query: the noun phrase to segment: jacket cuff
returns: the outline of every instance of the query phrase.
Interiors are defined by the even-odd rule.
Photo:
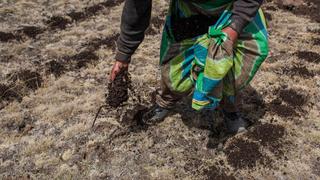
[[[119,61],[123,62],[130,63],[131,59],[131,55],[123,53],[118,50],[117,51],[115,57],[116,60]]]
[[[238,16],[233,15],[231,19],[231,22],[230,27],[234,30],[240,35],[245,27],[248,23],[247,21],[242,18]]]

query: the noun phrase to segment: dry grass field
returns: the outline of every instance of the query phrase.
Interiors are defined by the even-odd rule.
[[[243,100],[241,111],[252,124],[250,130],[244,134],[226,138],[221,123],[222,119],[219,112],[194,112],[190,107],[190,102],[188,98],[181,102],[166,120],[154,126],[144,127],[120,121],[126,116],[130,116],[138,104],[146,106],[151,105],[154,90],[158,87],[159,74],[158,63],[162,24],[168,7],[168,1],[154,0],[152,20],[144,42],[134,56],[130,70],[134,92],[130,93],[130,99],[122,106],[116,109],[104,108],[93,129],[91,124],[99,107],[105,103],[105,95],[108,75],[111,69],[119,30],[120,18],[124,0],[55,0],[0,0],[0,179],[202,179],[320,179],[320,7],[320,0],[302,0],[292,4],[288,4],[269,0],[263,5],[268,21],[270,37],[270,55],[250,86],[242,92]]]

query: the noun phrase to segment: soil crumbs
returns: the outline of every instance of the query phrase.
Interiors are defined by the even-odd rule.
[[[297,53],[296,51],[296,56],[297,54],[298,58],[305,60],[309,62],[315,63],[319,63],[320,61],[320,55],[318,53],[310,51],[298,51]]]
[[[287,68],[283,69],[283,74],[288,75],[292,77],[293,76],[299,76],[305,78],[311,78],[315,76],[315,73],[311,71],[310,72],[306,66],[298,65],[294,65],[293,67],[289,68],[285,67]]]
[[[266,162],[268,162],[268,158],[261,153],[259,149],[259,144],[255,143],[256,142],[251,142],[247,140],[235,138],[225,149],[225,155],[226,153],[228,163],[235,168],[238,169],[254,168],[257,164],[258,163],[265,165],[270,164]]]
[[[120,71],[112,82],[108,84],[108,91],[106,99],[107,104],[115,108],[119,107],[121,104],[129,99],[128,92],[128,91],[131,87],[131,81],[130,76],[127,70],[122,70],[124,71]]]
[[[284,144],[284,140],[286,133],[286,131],[284,127],[280,125],[268,124],[261,124],[256,126],[253,130],[253,131],[248,132],[247,135],[248,137],[257,141],[262,145],[266,147],[273,153],[278,157],[281,157],[284,153],[283,148]]]
[[[229,175],[224,172],[224,170],[219,168],[215,166],[211,166],[210,168],[204,171],[204,174],[207,180],[236,180],[236,179],[233,175]]]
[[[279,94],[280,94],[281,99],[290,105],[296,107],[300,107],[306,104],[308,100],[308,98],[304,95],[300,93],[293,89],[282,89]]]
[[[26,26],[22,27],[23,28],[17,30],[17,33],[20,34],[24,35],[30,38],[34,38],[33,39],[37,37],[37,35],[38,35],[44,32],[44,29],[40,28],[41,27],[31,26]]]
[[[46,24],[53,30],[59,29],[61,30],[66,29],[67,25],[71,23],[71,21],[66,18],[65,18],[61,16],[53,16],[48,20],[47,19]]]
[[[0,42],[8,42],[14,40],[20,41],[21,39],[21,37],[13,33],[9,32],[0,32]]]

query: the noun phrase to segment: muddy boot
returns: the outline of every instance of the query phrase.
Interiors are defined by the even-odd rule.
[[[227,131],[228,133],[233,134],[241,133],[246,131],[249,124],[238,112],[229,112],[223,111],[224,120],[226,125]]]
[[[156,104],[157,105],[154,105],[144,114],[142,119],[144,124],[149,125],[154,125],[159,123],[163,121],[168,115],[170,111],[169,109],[163,108]]]

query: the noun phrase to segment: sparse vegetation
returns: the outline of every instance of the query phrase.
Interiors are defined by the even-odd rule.
[[[319,163],[320,151],[320,101],[319,86],[320,76],[319,15],[320,3],[316,0],[295,1],[292,5],[280,1],[272,0],[266,1],[263,7],[267,14],[270,37],[270,56],[252,83],[254,88],[246,88],[241,95],[244,101],[241,110],[252,125],[248,132],[232,137],[225,136],[221,117],[217,111],[211,114],[193,112],[188,101],[180,102],[174,112],[164,121],[153,126],[141,126],[141,117],[154,98],[153,92],[157,86],[159,50],[162,26],[169,1],[154,1],[151,23],[144,42],[133,58],[129,71],[131,79],[125,73],[118,81],[130,81],[131,85],[122,89],[111,87],[107,92],[108,77],[114,57],[119,30],[123,0],[78,1],[23,1],[3,1],[0,6],[0,179],[155,179],[250,179],[254,178],[267,179],[299,179],[303,178],[318,179],[320,175]],[[114,108],[104,108],[99,115],[95,127],[91,128],[92,121],[99,107],[106,103],[106,95],[109,98],[107,102],[113,103],[115,98],[123,97],[124,104],[114,104]]]

